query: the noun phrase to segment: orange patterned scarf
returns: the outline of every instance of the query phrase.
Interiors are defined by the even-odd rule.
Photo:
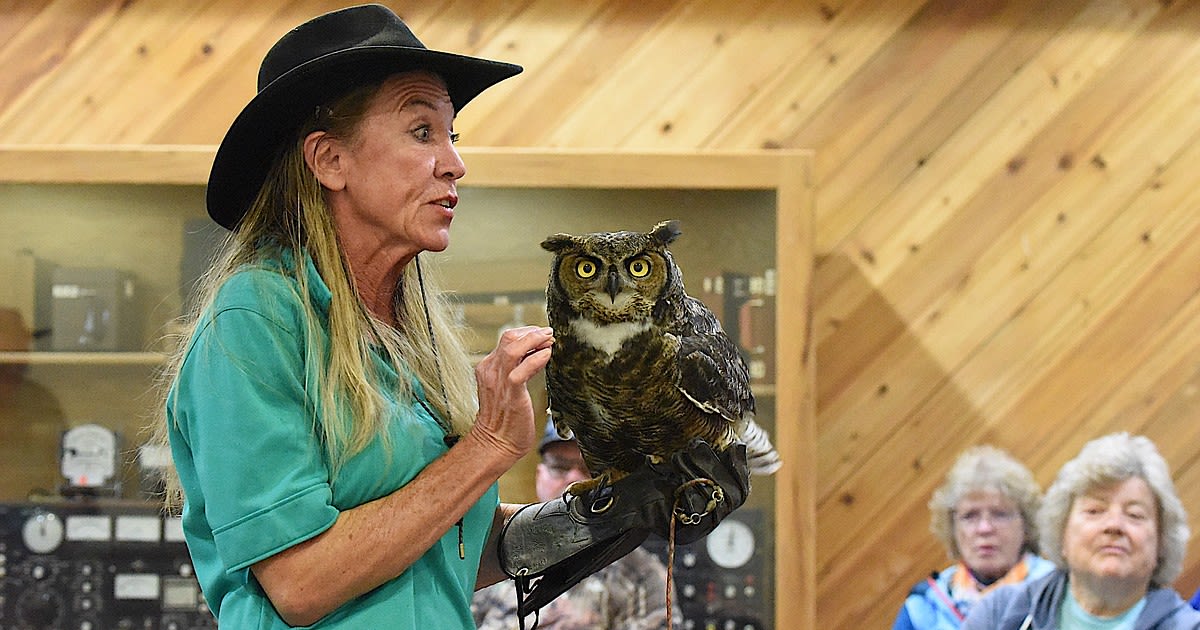
[[[950,585],[951,596],[958,608],[963,611],[984,595],[1002,585],[1022,583],[1028,575],[1029,570],[1027,558],[1023,556],[1019,562],[1015,565],[1002,577],[989,585],[984,586],[978,582],[968,568],[960,561],[956,570],[952,577]]]

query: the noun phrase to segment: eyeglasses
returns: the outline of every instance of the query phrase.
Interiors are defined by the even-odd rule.
[[[550,475],[558,480],[567,477],[572,471],[577,471],[586,477],[592,476],[583,461],[577,461],[561,460],[553,458],[545,458],[542,463]]]
[[[954,512],[953,516],[956,523],[965,527],[976,528],[986,519],[991,525],[999,526],[1007,525],[1013,522],[1020,516],[1019,512],[1010,510],[993,510],[973,509],[963,512]]]

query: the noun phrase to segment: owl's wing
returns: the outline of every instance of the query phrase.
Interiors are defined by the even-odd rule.
[[[755,422],[755,402],[749,383],[748,369],[736,345],[721,328],[718,320],[701,301],[690,298],[684,310],[691,324],[691,332],[680,338],[679,362],[681,369],[680,389],[695,403],[707,412],[719,414],[730,424],[731,433],[747,446],[748,464],[752,473],[762,475],[773,474],[781,465],[780,458],[766,431]]]
[[[723,330],[714,314],[699,300],[689,297],[684,302],[685,325],[680,327],[678,360],[681,374],[680,389],[696,404],[710,413],[717,413],[731,422],[738,422],[745,414],[754,412],[755,404],[750,386],[747,367],[736,345]]]

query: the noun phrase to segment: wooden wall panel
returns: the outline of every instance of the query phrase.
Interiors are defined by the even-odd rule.
[[[1009,449],[1027,461],[1043,484],[1089,438],[1117,429],[1145,433],[1157,441],[1175,469],[1194,530],[1200,531],[1200,215],[1200,72],[1200,3],[1181,0],[757,0],[739,3],[704,0],[440,0],[390,3],[430,46],[521,62],[527,71],[481,96],[459,116],[465,144],[473,147],[729,149],[794,148],[815,150],[816,225],[812,330],[817,356],[817,457],[811,479],[817,498],[818,627],[886,627],[912,581],[946,563],[944,551],[928,532],[927,499],[960,449],[985,440]],[[347,4],[330,0],[173,2],[169,0],[0,1],[0,144],[215,144],[253,91],[258,61],[277,37],[306,17]],[[1188,594],[1200,584],[1200,543],[1193,542],[1178,588]]]

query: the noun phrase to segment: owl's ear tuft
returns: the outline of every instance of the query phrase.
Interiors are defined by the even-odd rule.
[[[560,252],[574,243],[575,237],[569,234],[559,233],[548,237],[540,244],[542,248],[555,253]]]
[[[675,240],[682,232],[679,226],[679,220],[669,220],[658,223],[650,232],[650,236],[659,243],[664,246]]]

